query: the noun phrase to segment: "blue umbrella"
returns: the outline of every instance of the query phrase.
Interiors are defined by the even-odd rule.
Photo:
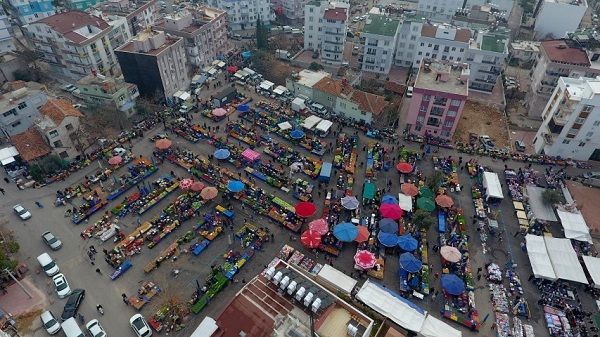
[[[358,199],[354,196],[346,196],[342,198],[341,199],[341,205],[346,209],[350,210],[354,210],[358,208],[359,207],[359,203]]]
[[[249,110],[249,106],[247,104],[243,104],[239,106],[238,105],[237,110],[239,112],[248,112]]]
[[[392,219],[386,218],[384,218],[379,221],[379,227],[380,231],[387,233],[397,234],[398,232],[398,223]]]
[[[406,253],[401,254],[399,258],[399,263],[400,267],[408,272],[412,273],[416,273],[420,270],[422,266],[422,262],[416,258],[415,258],[413,254],[411,253],[406,252]]]
[[[398,201],[396,197],[391,195],[386,195],[382,197],[381,202],[383,204],[398,204]]]
[[[441,284],[443,289],[448,293],[452,295],[461,295],[465,290],[465,285],[464,281],[454,274],[445,274],[441,276]]]
[[[381,244],[386,247],[391,247],[389,248],[396,246],[398,243],[398,237],[397,235],[380,231],[378,234],[378,239]]]
[[[403,250],[409,252],[416,250],[418,246],[418,241],[409,234],[405,234],[405,235],[400,236],[398,240],[398,246]]]
[[[220,160],[227,159],[230,155],[231,154],[229,150],[224,148],[220,149],[217,149],[214,153],[214,157]]]
[[[304,131],[297,129],[290,131],[290,137],[293,139],[300,139],[304,137],[305,135]]]
[[[350,242],[356,239],[359,232],[358,228],[354,224],[350,223],[340,223],[333,228],[333,235],[339,240],[343,242]]]
[[[245,184],[243,182],[236,180],[232,180],[231,182],[230,180],[227,186],[228,190],[235,193],[242,191],[245,188]]]

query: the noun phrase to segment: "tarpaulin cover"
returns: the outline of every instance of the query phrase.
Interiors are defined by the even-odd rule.
[[[332,287],[339,290],[348,295],[350,295],[357,283],[357,280],[356,280],[335,268],[329,265],[325,264],[321,269],[317,275],[317,278],[323,280]]]
[[[525,236],[527,252],[532,268],[533,273],[536,278],[542,278],[550,280],[558,280],[549,257],[543,237],[530,234]]]
[[[233,181],[229,181],[227,187],[229,191],[236,193],[241,191],[245,188],[245,184],[241,181],[235,180],[231,180]]]
[[[583,260],[586,267],[592,279],[595,288],[600,288],[600,258],[589,256],[583,256]]]
[[[258,160],[260,157],[260,153],[257,152],[251,149],[247,148],[242,152],[242,156],[247,160],[252,162]]]
[[[407,212],[411,212],[413,208],[413,206],[412,197],[408,195],[402,193],[398,193],[398,201],[399,205],[403,210]]]
[[[302,124],[302,127],[307,129],[309,130],[315,127],[315,126],[323,119],[315,115],[311,115],[304,120]]]
[[[288,122],[281,122],[283,123],[279,123],[278,126],[281,130],[287,130],[292,128],[292,125]]]
[[[370,182],[366,182],[364,185],[363,190],[363,198],[368,199],[373,199],[375,195],[376,188],[375,184],[374,184]]]
[[[328,131],[333,124],[334,123],[328,120],[323,120],[319,122],[319,123],[315,128],[320,131],[323,132],[328,132]]]
[[[553,206],[543,201],[542,194],[547,189],[531,185],[526,186],[527,199],[532,211],[535,218],[542,220],[555,222],[558,221],[554,212]],[[519,209],[524,211],[524,208]]]
[[[493,172],[484,172],[483,177],[483,185],[486,190],[486,199],[492,198],[497,199],[503,199],[502,187],[497,174]]]
[[[543,237],[546,244],[546,248],[555,273],[557,277],[564,280],[568,280],[585,284],[589,284],[582,267],[579,261],[576,253],[571,243],[570,239]]]
[[[210,317],[206,316],[198,326],[195,331],[194,331],[190,337],[211,337],[219,328],[219,327],[214,319]]]
[[[574,213],[563,211],[557,208],[557,213],[560,219],[560,221],[564,229],[564,233],[566,238],[592,243],[592,239],[590,234],[589,229],[581,213]]]
[[[418,336],[425,337],[462,337],[462,332],[454,328],[448,324],[441,320],[429,314],[425,319],[422,329],[418,334]]]

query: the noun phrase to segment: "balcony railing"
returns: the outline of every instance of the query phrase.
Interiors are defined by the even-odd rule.
[[[553,145],[554,141],[554,137],[551,134],[543,133],[543,138],[546,145]]]
[[[325,52],[334,53],[342,53],[342,50],[332,50],[325,48],[323,48],[324,53]]]
[[[482,60],[481,63],[488,64],[496,64],[496,62],[488,60]]]

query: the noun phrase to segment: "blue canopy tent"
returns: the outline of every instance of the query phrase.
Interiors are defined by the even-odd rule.
[[[354,210],[358,208],[360,203],[359,203],[358,199],[354,196],[346,196],[342,198],[341,199],[341,205],[346,209],[350,210]]]
[[[387,233],[397,234],[398,232],[398,223],[392,219],[386,218],[384,218],[379,221],[379,227],[380,231]]]
[[[216,159],[223,160],[229,158],[230,154],[231,154],[229,150],[224,148],[220,149],[218,149],[214,152],[214,156]]]
[[[444,233],[446,230],[446,220],[445,213],[443,212],[439,212],[438,215],[438,232],[440,233]]]
[[[304,137],[305,135],[304,131],[297,129],[290,131],[290,137],[293,139],[300,139]]]
[[[381,231],[378,234],[378,239],[381,244],[386,247],[390,248],[396,246],[398,243],[398,236],[395,234],[388,233]]]
[[[343,242],[350,242],[356,239],[357,235],[358,237],[359,229],[354,224],[350,223],[341,223],[336,225],[333,229],[333,235],[339,240]]]
[[[418,245],[418,241],[409,234],[401,235],[398,239],[398,246],[403,250],[409,252],[411,252],[417,249]]]
[[[455,296],[460,295],[465,292],[465,285],[464,281],[454,274],[445,274],[441,276],[441,284],[443,289],[448,293]]]
[[[245,184],[242,182],[237,180],[233,180],[228,182],[227,188],[230,192],[234,192],[235,193],[240,192],[245,188]]]
[[[244,51],[240,53],[242,54],[241,55],[245,60],[250,58],[252,55],[251,51]]]
[[[419,260],[411,253],[406,252],[406,253],[401,254],[399,258],[399,263],[400,267],[408,272],[413,273],[415,273],[422,269],[422,262]]]
[[[399,203],[397,198],[395,196],[389,195],[384,195],[381,200],[381,203],[384,204],[397,204]]]
[[[237,107],[237,111],[240,112],[245,113],[243,112],[248,112],[250,108],[247,104],[242,104]]]

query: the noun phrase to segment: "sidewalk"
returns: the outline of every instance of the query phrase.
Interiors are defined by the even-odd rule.
[[[29,277],[27,277],[20,281],[33,297],[31,298],[23,291],[19,285],[15,283],[7,288],[7,293],[0,296],[0,307],[8,313],[10,313],[14,318],[37,309],[41,309],[46,306],[47,298],[42,290],[34,286]]]

